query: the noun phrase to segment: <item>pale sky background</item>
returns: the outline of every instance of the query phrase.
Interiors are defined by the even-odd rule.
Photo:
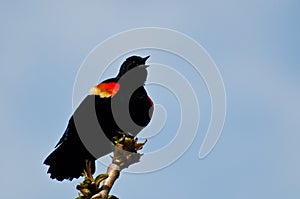
[[[64,131],[67,121],[72,113],[72,91],[77,72],[84,59],[95,46],[109,37],[125,30],[150,26],[169,28],[185,33],[197,41],[206,49],[217,65],[223,78],[227,96],[227,116],[221,138],[212,152],[203,160],[198,159],[198,154],[209,119],[209,98],[203,82],[190,79],[198,83],[201,112],[200,130],[189,150],[178,160],[170,166],[158,171],[145,174],[121,174],[111,193],[123,199],[130,198],[165,198],[246,199],[281,198],[300,199],[300,136],[299,132],[300,105],[300,61],[299,57],[300,47],[300,2],[295,0],[207,1],[66,1],[0,1],[0,20],[1,24],[0,41],[0,87],[1,91],[0,116],[1,125],[0,156],[0,184],[1,198],[67,198],[71,199],[77,196],[76,181],[60,183],[50,179],[46,172],[47,167],[42,164],[45,157],[49,154]],[[178,124],[178,103],[162,90],[149,87],[148,89],[154,101],[165,105],[169,115],[166,125],[160,133],[149,140],[144,150],[145,152],[162,147],[172,138]],[[178,61],[173,57],[156,51],[151,53],[150,62],[164,63],[184,72],[185,63]],[[120,63],[116,62],[111,71],[116,71]],[[106,168],[100,166],[97,172],[103,172]],[[149,52],[139,52],[144,55]]]

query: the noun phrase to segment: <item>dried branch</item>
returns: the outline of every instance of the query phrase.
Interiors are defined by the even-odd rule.
[[[93,176],[92,176],[89,163],[87,163],[87,168],[84,174],[85,178],[84,182],[77,186],[77,189],[80,190],[81,194],[77,199],[117,199],[117,197],[109,195],[109,193],[112,188],[114,183],[119,176],[122,169],[127,168],[131,165],[135,163],[139,162],[140,158],[141,158],[142,154],[136,152],[142,148],[146,142],[139,143],[137,138],[133,139],[131,136],[127,136],[127,135],[115,141],[114,151],[114,155],[112,158],[112,163],[108,166],[107,173],[98,175],[94,180]],[[102,186],[99,189],[99,185],[102,180],[103,182]]]

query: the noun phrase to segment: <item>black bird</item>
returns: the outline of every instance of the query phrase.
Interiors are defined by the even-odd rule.
[[[143,58],[138,56],[131,56],[125,60],[121,66],[118,74],[115,78],[107,79],[91,89],[89,95],[82,101],[69,120],[68,125],[63,135],[56,146],[54,151],[45,159],[44,164],[49,165],[48,172],[51,178],[61,181],[65,179],[71,180],[81,176],[86,166],[86,160],[92,161],[92,172],[95,172],[95,160],[98,158],[111,152],[113,138],[122,136],[127,133],[136,136],[151,120],[153,109],[153,104],[144,87],[147,76],[147,72],[145,63],[149,56]]]

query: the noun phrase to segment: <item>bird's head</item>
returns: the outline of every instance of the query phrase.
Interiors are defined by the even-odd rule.
[[[119,73],[117,76],[117,77],[121,77],[122,76],[130,70],[134,68],[139,67],[145,69],[149,66],[144,64],[146,63],[146,60],[151,56],[147,56],[143,58],[139,56],[130,56],[132,57],[128,57],[123,63],[120,68]]]

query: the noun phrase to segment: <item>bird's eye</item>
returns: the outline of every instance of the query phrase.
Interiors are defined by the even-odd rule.
[[[135,61],[131,61],[130,64],[131,67],[133,67],[137,65]]]

